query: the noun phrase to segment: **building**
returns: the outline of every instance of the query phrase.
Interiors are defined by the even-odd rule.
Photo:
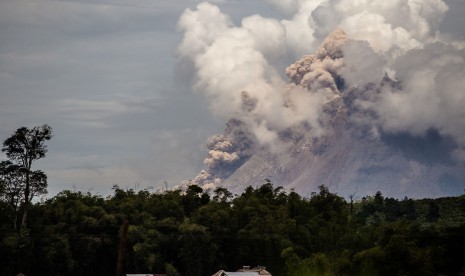
[[[166,276],[166,274],[126,274],[126,276]]]
[[[250,266],[242,266],[244,267],[240,269],[235,272],[229,272],[222,270],[219,271],[212,275],[213,276],[249,276],[266,275],[271,276],[272,274],[266,270],[266,267],[259,266],[254,268],[250,268]]]

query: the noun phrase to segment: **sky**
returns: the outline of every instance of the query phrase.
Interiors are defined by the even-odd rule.
[[[179,52],[186,29],[178,24],[181,16],[187,9],[194,10],[201,1],[189,0],[21,0],[0,0],[0,139],[5,141],[18,127],[48,124],[53,128],[54,137],[48,144],[48,155],[35,163],[32,167],[45,171],[48,177],[50,196],[67,189],[105,195],[112,194],[111,188],[116,184],[123,188],[156,189],[164,187],[165,181],[171,187],[184,180],[195,177],[204,164],[207,137],[223,131],[225,121],[204,98],[204,94],[193,88],[194,74],[191,64],[184,62]],[[284,8],[269,4],[277,1],[262,1],[224,0],[209,2],[219,7],[222,13],[227,14],[235,25],[239,25],[243,18],[256,14],[266,17],[285,19],[293,15]],[[438,30],[461,40],[465,40],[465,2],[461,0],[447,0],[449,8]],[[278,70],[284,72],[286,64],[277,63]],[[281,6],[294,1],[282,1]],[[286,62],[294,62],[290,57]]]

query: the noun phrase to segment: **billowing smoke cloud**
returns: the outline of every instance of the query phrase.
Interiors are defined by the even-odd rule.
[[[193,184],[201,186],[207,190],[211,190],[222,183],[222,179],[224,179],[231,175],[234,171],[250,158],[253,153],[254,149],[256,143],[253,136],[242,122],[236,119],[230,119],[226,125],[227,126],[224,134],[219,135],[215,135],[209,138],[207,142],[208,155],[204,160],[204,164],[207,166],[206,170],[202,170],[194,179],[182,182],[183,186],[193,185]]]
[[[465,146],[465,51],[440,42],[425,45],[424,48],[410,50],[401,58],[394,61],[392,67],[395,71],[395,76],[402,87],[395,89],[386,86],[375,100],[361,102],[364,107],[375,111],[379,116],[377,123],[384,130],[392,132],[408,132],[419,137],[431,129],[435,129],[442,135],[451,137],[460,145],[457,150],[458,156]]]
[[[339,29],[337,29],[327,37],[320,48],[318,48],[315,55],[307,55],[302,58],[287,68],[286,73],[292,82],[310,91],[317,91],[324,90],[327,102],[339,96],[340,92],[338,87],[340,84],[336,76],[343,66],[343,55],[342,46],[346,43],[347,39],[345,32]]]
[[[212,112],[226,119],[235,118],[249,134],[248,139],[254,142],[254,147],[265,147],[273,151],[282,150],[282,133],[289,129],[303,129],[312,137],[320,137],[330,132],[329,125],[337,110],[349,109],[354,122],[371,127],[376,132],[409,133],[416,136],[421,136],[433,129],[457,142],[457,157],[464,156],[465,142],[465,58],[464,42],[443,37],[437,30],[448,8],[442,0],[425,0],[421,1],[405,0],[339,0],[317,1],[289,0],[283,1],[267,0],[273,5],[282,10],[289,18],[280,20],[254,15],[243,19],[240,26],[234,26],[228,16],[222,13],[218,7],[206,2],[199,4],[195,10],[187,9],[180,17],[178,29],[184,33],[184,38],[177,51],[182,60],[191,62],[196,70],[195,89],[202,92],[210,102]],[[252,154],[248,152],[245,158],[237,151],[238,138],[221,135],[211,139],[208,144],[208,156],[205,161],[207,168],[200,178],[218,182]],[[280,74],[285,68],[274,68],[274,61],[287,58],[290,53],[297,57],[303,56],[285,70],[289,79],[282,79]],[[218,170],[227,167],[227,173]]]
[[[203,163],[207,166],[207,170],[202,170],[195,178],[184,183],[184,185],[198,185],[204,187],[205,189],[209,189],[213,188],[221,183],[221,179],[230,175],[232,171],[237,168],[241,158],[240,153],[236,149],[236,145],[224,135],[216,135],[209,138],[207,142],[208,154]]]
[[[227,165],[236,163],[240,158],[238,154],[233,149],[233,143],[229,140],[223,135],[216,135],[209,138],[207,145],[208,150],[209,148],[208,156],[204,162],[210,170],[221,168],[227,166]]]

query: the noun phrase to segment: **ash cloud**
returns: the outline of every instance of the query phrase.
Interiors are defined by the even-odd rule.
[[[256,142],[252,134],[245,126],[242,122],[236,119],[232,119],[227,122],[224,134],[216,135],[209,138],[206,144],[208,152],[207,156],[204,160],[204,162],[206,169],[202,170],[194,179],[185,181],[182,183],[182,186],[195,185],[203,186],[205,190],[211,190],[222,183],[222,179],[224,179],[231,175],[232,173],[249,159],[253,153]]]
[[[195,89],[204,95],[213,113],[225,119],[235,118],[247,133],[248,141],[253,141],[246,154],[238,152],[239,137],[224,135],[215,136],[208,144],[208,156],[205,160],[208,181],[224,178],[253,154],[250,149],[265,148],[274,153],[284,150],[288,141],[282,141],[283,133],[299,132],[311,139],[318,139],[331,132],[331,126],[343,113],[347,121],[368,128],[375,137],[382,133],[404,133],[419,137],[425,136],[432,129],[456,143],[455,156],[463,161],[465,154],[465,57],[465,41],[440,34],[439,27],[449,7],[441,0],[426,0],[422,1],[396,0],[387,2],[382,0],[277,1],[269,0],[270,4],[281,10],[287,18],[281,20],[254,15],[243,19],[238,27],[218,7],[206,2],[199,4],[195,10],[188,9],[181,15],[178,27],[185,35],[178,49],[180,60],[191,63],[195,69]],[[285,69],[275,67],[276,60],[286,60],[290,56],[302,57]],[[282,79],[283,70],[289,79]],[[228,168],[224,173],[218,168]]]
[[[326,101],[332,100],[339,96],[340,92],[339,90],[341,81],[338,73],[344,65],[343,60],[343,55],[342,46],[347,42],[347,36],[344,31],[340,29],[335,29],[323,42],[314,55],[306,55],[293,64],[286,68],[286,75],[290,78],[291,82],[310,91],[323,91]]]

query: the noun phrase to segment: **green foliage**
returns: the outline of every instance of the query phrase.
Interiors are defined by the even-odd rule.
[[[165,269],[167,276],[181,276],[181,275],[173,265],[169,263],[168,262],[165,266]]]
[[[17,229],[17,215],[20,204],[22,208],[22,217],[21,226],[26,228],[27,217],[29,206],[34,197],[47,193],[47,177],[41,170],[33,171],[32,166],[33,161],[43,158],[47,152],[47,147],[45,143],[52,138],[52,129],[47,124],[29,129],[25,126],[18,129],[8,138],[3,143],[2,152],[4,152],[9,160],[0,163],[0,197],[4,198],[13,210],[13,227]]]
[[[47,200],[30,205],[30,227],[15,231],[11,223],[14,211],[3,197],[0,203],[0,256],[6,265],[0,266],[0,275],[15,275],[20,272],[33,275],[113,275],[115,271],[123,221],[128,220],[129,224],[124,263],[125,273],[165,273],[169,275],[210,275],[221,269],[233,271],[245,265],[264,265],[274,275],[304,276],[315,275],[459,275],[465,271],[461,253],[465,250],[465,197],[414,200],[386,198],[380,192],[351,203],[322,186],[307,199],[292,191],[288,193],[268,181],[257,188],[249,187],[239,196],[233,196],[226,188],[217,188],[211,196],[195,185],[185,191],[177,190],[157,193],[121,189],[115,185],[113,195],[107,198],[87,193],[64,191]]]

